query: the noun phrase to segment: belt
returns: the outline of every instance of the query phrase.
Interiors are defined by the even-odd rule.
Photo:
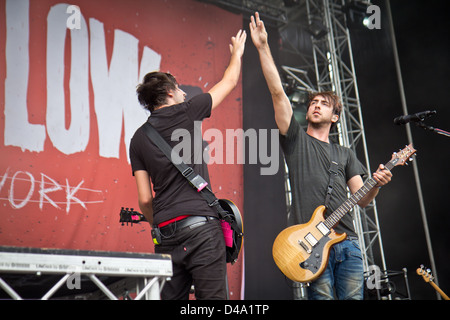
[[[175,218],[165,221],[159,224],[158,225],[159,228],[161,228],[174,222],[177,221],[184,219],[190,216],[188,215],[183,215],[179,216]]]
[[[189,227],[192,229],[202,225],[211,220],[217,220],[218,218],[210,216],[189,216],[189,217],[176,221],[175,222],[165,226],[164,226],[158,229],[163,232],[167,231],[171,232],[178,231],[185,228]]]

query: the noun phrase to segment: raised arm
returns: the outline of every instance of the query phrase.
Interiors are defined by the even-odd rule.
[[[275,113],[275,120],[281,134],[285,135],[289,127],[293,111],[289,99],[284,91],[279,73],[273,59],[268,42],[268,35],[263,22],[260,18],[258,11],[254,14],[256,15],[251,17],[250,28],[252,40],[258,52],[263,73],[272,97],[273,105]]]
[[[231,38],[231,42],[230,47],[231,56],[229,64],[225,71],[222,79],[208,91],[212,98],[212,109],[216,108],[225,98],[236,86],[238,82],[240,74],[241,68],[241,59],[244,52],[246,38],[247,36],[245,31],[239,30],[236,36]]]

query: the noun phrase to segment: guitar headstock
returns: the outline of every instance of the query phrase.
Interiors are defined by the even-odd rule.
[[[421,265],[420,268],[417,269],[417,274],[422,276],[425,282],[433,282],[434,278],[431,272],[431,269],[427,268],[426,270],[424,267],[424,265]]]
[[[403,149],[398,152],[394,152],[391,159],[390,163],[393,167],[399,165],[403,165],[408,164],[408,161],[412,161],[413,159],[412,157],[416,152],[411,143]]]
[[[131,209],[122,207],[120,211],[120,217],[119,222],[121,222],[122,226],[126,223],[131,223],[132,226],[134,223],[138,223],[142,221],[147,221],[145,217],[140,213],[136,211],[132,208]]]

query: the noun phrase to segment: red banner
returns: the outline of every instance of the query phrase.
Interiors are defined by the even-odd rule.
[[[149,117],[137,102],[135,87],[147,72],[159,70],[173,73],[180,84],[205,92],[221,79],[230,57],[228,45],[231,37],[242,27],[242,17],[213,6],[190,0],[99,0],[93,1],[73,0],[70,4],[49,0],[0,0],[0,105],[0,245],[30,247],[117,251],[153,252],[149,224],[123,226],[118,222],[121,206],[138,209],[136,188],[128,158],[129,142],[136,129]],[[243,209],[243,169],[241,164],[227,164],[210,164],[210,175],[213,188],[219,198],[232,199],[239,208]],[[204,124],[203,129],[214,128],[221,130],[242,128],[242,93],[240,84]],[[232,300],[241,298],[242,257],[237,264],[229,267],[230,291]],[[224,142],[224,149],[233,147],[233,141]]]

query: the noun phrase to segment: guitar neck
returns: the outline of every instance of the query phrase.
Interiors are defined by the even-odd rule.
[[[433,287],[444,299],[445,300],[450,300],[448,296],[432,281],[429,282]]]
[[[349,198],[330,215],[325,221],[325,225],[329,228],[331,228],[339,222],[341,218],[355,206],[364,196],[374,188],[377,183],[371,176],[364,184],[360,189]],[[395,165],[390,161],[384,166],[388,169],[391,170]]]

